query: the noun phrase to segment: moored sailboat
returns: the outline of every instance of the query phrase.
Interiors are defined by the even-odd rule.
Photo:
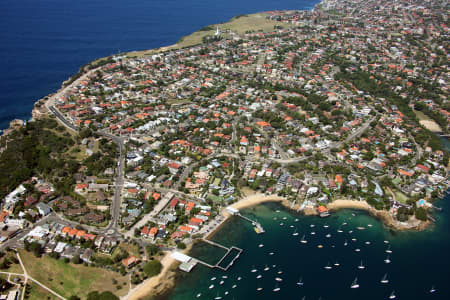
[[[361,270],[365,269],[365,265],[364,267],[363,262],[361,259],[361,262],[359,266],[358,265],[358,269],[362,269]]]
[[[359,288],[359,284],[357,282],[357,276],[351,285],[351,288],[354,289]]]

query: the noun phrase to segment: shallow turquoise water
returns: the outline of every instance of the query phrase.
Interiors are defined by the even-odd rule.
[[[240,257],[228,271],[213,270],[199,265],[189,274],[181,274],[174,290],[163,298],[172,300],[197,299],[195,295],[202,293],[201,299],[213,299],[218,296],[224,299],[292,299],[335,299],[388,299],[393,290],[398,299],[450,299],[450,290],[448,286],[450,275],[450,251],[448,212],[448,196],[437,204],[444,207],[444,211],[435,215],[437,221],[435,225],[422,232],[395,232],[385,228],[382,223],[363,211],[343,210],[326,219],[322,219],[314,216],[306,217],[287,210],[274,202],[244,210],[243,214],[260,222],[267,232],[257,236],[249,222],[233,216],[212,239],[228,246],[235,245],[245,250]],[[390,264],[384,263],[389,245],[392,252]],[[350,285],[357,276],[360,288],[351,290]],[[379,281],[387,272],[389,283],[384,285]],[[305,285],[300,287],[296,284],[301,276]],[[299,243],[304,234],[308,244]],[[429,290],[434,285],[437,293],[430,294]],[[329,262],[332,267],[331,271],[324,268]],[[363,260],[364,270],[357,269]],[[279,287],[281,291],[273,292],[274,287]],[[276,277],[282,278],[281,282],[274,281]],[[299,236],[293,236],[296,228]],[[259,271],[254,273],[250,271],[255,268]],[[214,283],[214,289],[207,288]],[[262,287],[262,291],[257,291],[257,287]],[[362,226],[366,230],[357,230]],[[209,280],[213,277],[218,277],[213,281]],[[337,261],[341,266],[334,266]],[[257,280],[256,275],[263,275]],[[264,271],[266,265],[270,268]],[[221,286],[220,280],[225,281]],[[324,245],[321,249],[317,245]],[[348,244],[344,246],[346,239]]]

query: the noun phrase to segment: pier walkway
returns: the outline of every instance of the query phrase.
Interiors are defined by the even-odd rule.
[[[240,217],[245,220],[250,222],[255,228],[256,233],[260,234],[265,232],[261,224],[256,221],[253,220],[239,213],[236,213],[235,215]]]

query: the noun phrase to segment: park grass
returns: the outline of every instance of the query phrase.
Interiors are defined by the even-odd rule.
[[[35,283],[31,281],[27,282],[30,286],[28,290],[29,292],[24,297],[24,299],[31,300],[59,300],[59,298],[55,296]]]
[[[414,110],[414,112],[416,116],[419,120],[422,120],[433,121],[433,120],[422,112],[423,111]]]
[[[74,294],[84,299],[90,291],[110,291],[119,296],[125,295],[128,291],[129,283],[129,279],[117,273],[94,267],[88,267],[81,264],[77,265],[70,263],[66,263],[62,260],[58,260],[45,256],[37,258],[32,254],[24,250],[19,250],[22,260],[29,275],[49,288],[61,295],[68,298]],[[116,287],[118,285],[122,287],[119,291]],[[117,280],[117,284],[113,284],[113,280]]]
[[[419,123],[423,126],[429,130],[433,132],[441,132],[442,130],[438,123],[428,116],[422,112],[420,111],[414,110],[414,112],[416,116],[419,120]]]
[[[253,14],[237,16],[225,23],[209,25],[210,30],[200,30],[181,38],[175,45],[150,50],[136,51],[127,53],[127,57],[140,57],[157,53],[173,49],[178,49],[201,44],[204,36],[214,36],[217,26],[222,32],[229,30],[238,34],[241,35],[249,31],[261,31],[266,32],[274,30],[274,26],[291,27],[294,25],[284,23],[277,21],[266,19],[267,13],[256,13]]]
[[[396,198],[396,200],[402,203],[406,204],[407,200],[409,199],[406,195],[399,191],[397,191],[395,192]]]
[[[121,250],[123,250],[129,253],[130,256],[133,255],[139,258],[140,259],[142,258],[140,253],[139,248],[137,245],[133,245],[129,243],[120,243],[118,247],[113,251],[112,256],[113,258],[117,256],[119,254]]]
[[[12,273],[23,274],[23,271],[20,265],[21,264],[12,263],[12,259],[14,258],[18,259],[17,258],[14,252],[7,252],[7,253],[5,256],[11,263],[7,269],[1,271],[4,271]]]

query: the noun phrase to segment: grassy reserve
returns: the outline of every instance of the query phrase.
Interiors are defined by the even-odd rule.
[[[24,299],[31,300],[58,300],[59,298],[50,293],[35,283],[34,282],[28,283],[29,286],[26,293],[24,297]]]
[[[84,299],[90,291],[110,291],[119,296],[125,295],[129,287],[129,279],[117,273],[99,268],[85,266],[81,264],[77,265],[70,263],[66,263],[62,260],[58,260],[45,256],[37,258],[31,253],[24,250],[19,250],[22,260],[29,275],[40,282],[61,295],[68,298],[74,294]],[[116,288],[120,285],[120,289]]]
[[[218,26],[221,31],[230,30],[240,35],[248,31],[263,31],[265,32],[273,30],[275,26],[287,27],[291,25],[283,23],[277,21],[266,19],[266,13],[258,13],[246,15],[236,16],[226,23],[210,25],[180,39],[177,44],[171,46],[153,50],[149,50],[137,51],[128,53],[128,57],[137,57],[147,55],[161,51],[172,49],[177,49],[195,45],[202,43],[203,36],[213,36]]]

